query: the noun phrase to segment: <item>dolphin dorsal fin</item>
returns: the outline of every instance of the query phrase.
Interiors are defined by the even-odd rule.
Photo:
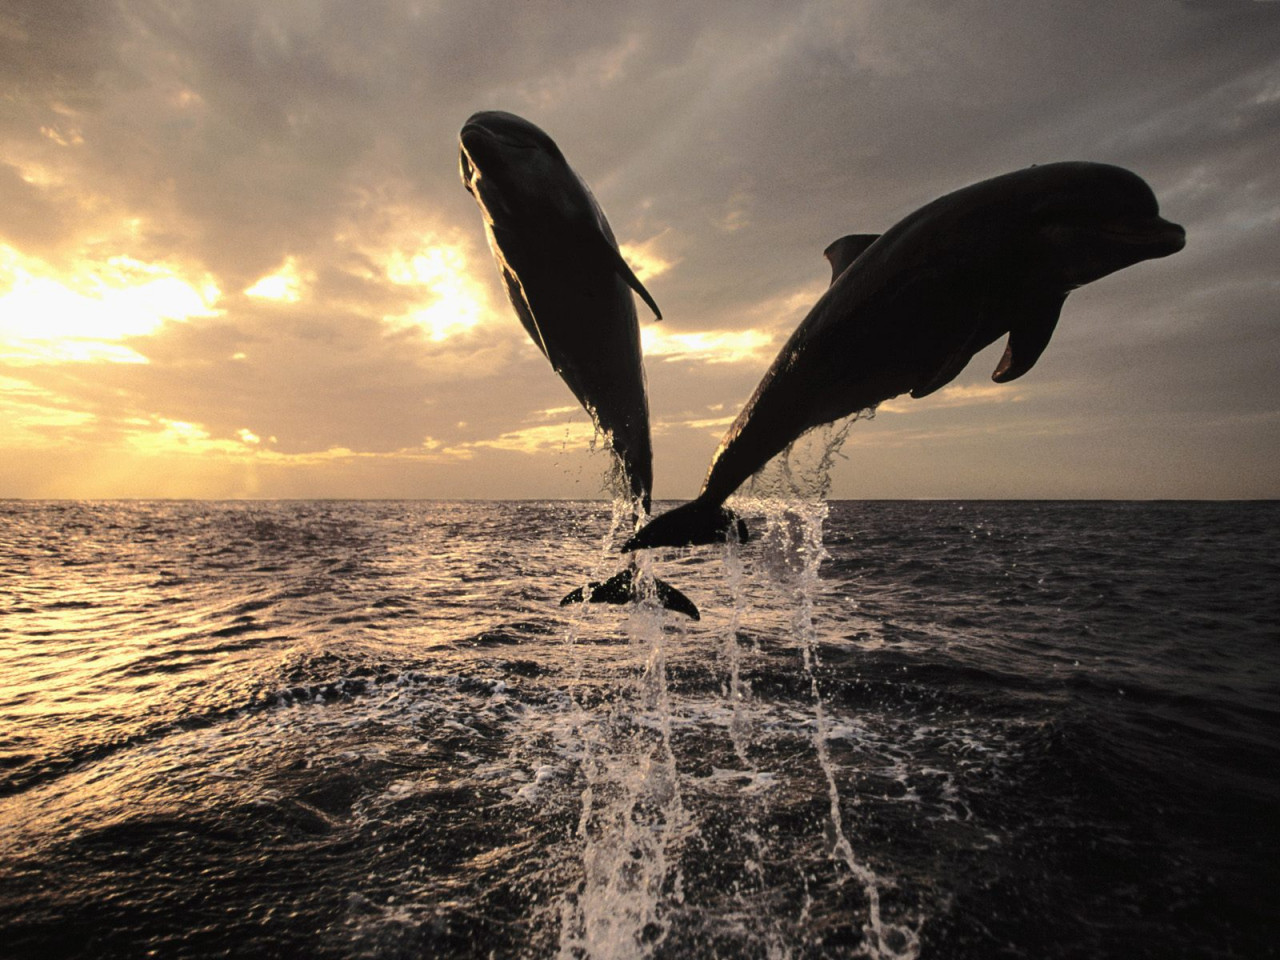
[[[878,239],[880,235],[862,234],[851,234],[840,238],[830,244],[824,251],[824,257],[830,262],[832,269],[832,284],[842,274],[847,267]]]
[[[1011,325],[1009,339],[1001,359],[992,375],[993,382],[1003,383],[1016,379],[1032,368],[1046,347],[1057,324],[1066,293],[1052,292],[1021,304],[1019,318]]]

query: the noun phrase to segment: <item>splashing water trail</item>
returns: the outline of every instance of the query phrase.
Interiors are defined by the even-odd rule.
[[[744,588],[745,569],[735,530],[733,540],[725,545],[723,556],[723,568],[732,598],[733,608],[721,647],[721,655],[727,664],[729,680],[725,693],[730,705],[729,732],[736,756],[744,768],[755,769],[747,754],[751,736],[750,683],[742,677],[743,655],[739,632],[743,617],[748,609]]]
[[[621,960],[648,957],[661,945],[668,932],[667,915],[684,900],[677,851],[689,822],[681,798],[680,776],[672,746],[671,706],[667,680],[667,645],[662,607],[658,604],[649,557],[636,557],[636,572],[639,601],[631,606],[625,625],[630,648],[640,662],[638,676],[622,690],[604,694],[612,700],[589,710],[579,695],[575,700],[575,728],[580,739],[581,772],[584,779],[577,833],[581,849],[582,880],[562,899],[559,954],[562,959]],[[629,528],[638,504],[616,498],[612,526],[604,547],[605,557],[619,530]],[[583,688],[580,656],[575,667],[578,689]]]
[[[769,831],[764,824],[769,810],[774,774],[761,768],[760,763],[751,756],[753,740],[764,718],[757,717],[750,681],[743,676],[745,662],[744,639],[739,633],[751,606],[747,596],[747,571],[740,544],[734,531],[723,550],[722,563],[732,602],[732,611],[722,639],[720,655],[728,675],[722,690],[722,698],[728,701],[728,734],[745,783],[736,815],[738,843],[743,860],[741,875],[736,883],[736,912],[741,916],[740,931],[747,943],[759,944],[768,960],[782,960],[792,955],[784,940],[780,926],[761,905],[771,899],[766,865],[778,859],[768,838]]]
[[[814,598],[819,588],[821,564],[828,556],[823,544],[823,526],[829,511],[824,499],[830,488],[830,469],[854,421],[874,416],[874,407],[842,421],[807,432],[750,481],[749,498],[741,505],[766,516],[762,547],[763,565],[772,578],[789,594],[792,636],[798,641],[813,705],[813,747],[826,784],[829,807],[829,856],[843,863],[862,888],[867,910],[863,947],[867,956],[889,960],[908,960],[919,956],[918,927],[883,922],[879,892],[884,881],[858,857],[845,829],[841,795],[829,746],[833,731],[824,704],[818,677],[819,666],[818,635],[814,617]]]

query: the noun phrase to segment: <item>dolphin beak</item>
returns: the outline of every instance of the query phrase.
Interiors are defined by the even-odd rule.
[[[1156,233],[1152,240],[1153,246],[1157,246],[1163,251],[1158,255],[1165,256],[1170,255],[1184,249],[1186,242],[1186,233],[1184,228],[1180,225],[1157,217],[1158,227]]]
[[[1101,230],[1106,237],[1121,244],[1142,248],[1146,259],[1169,256],[1183,249],[1186,242],[1185,229],[1180,225],[1154,215],[1153,217],[1136,221],[1122,221],[1109,224]]]
[[[482,124],[470,120],[461,129],[459,135],[460,148],[467,157],[469,164],[475,165],[474,157],[478,155],[482,162],[486,153],[493,145],[497,139],[492,131]]]

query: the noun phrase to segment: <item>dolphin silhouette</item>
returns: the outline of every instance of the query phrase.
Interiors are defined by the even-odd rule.
[[[1063,162],[1030,167],[977,183],[938,198],[904,218],[883,235],[849,235],[831,244],[824,253],[832,265],[832,283],[788,340],[718,447],[698,497],[652,521],[625,544],[623,550],[722,542],[733,533],[745,540],[746,526],[722,504],[748,478],[805,432],[907,392],[916,399],[929,395],[956,378],[974,355],[1007,332],[1010,338],[992,377],[1000,384],[1028,372],[1048,344],[1066,297],[1073,289],[1144,260],[1172,255],[1185,245],[1184,228],[1159,217],[1157,198],[1143,179],[1125,168],[1090,162]]]
[[[662,319],[656,303],[623,258],[604,213],[581,177],[570,167],[556,143],[541,128],[518,116],[497,110],[474,113],[459,131],[461,179],[480,207],[490,248],[520,323],[591,417],[614,455],[641,516],[651,509],[652,456],[646,387],[633,291]],[[590,584],[586,598],[595,602],[625,602],[633,598],[638,584],[629,569],[601,584]],[[656,593],[663,604],[697,618],[697,608],[674,588],[660,582]],[[564,603],[583,600],[581,589],[566,596]]]

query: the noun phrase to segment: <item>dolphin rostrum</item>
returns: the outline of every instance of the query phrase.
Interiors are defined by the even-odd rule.
[[[697,499],[656,518],[623,546],[624,550],[726,541],[732,532],[744,539],[746,526],[722,504],[746,480],[806,431],[907,392],[918,400],[957,378],[972,356],[1007,332],[1010,339],[992,377],[999,384],[1018,378],[1031,369],[1049,342],[1065,299],[1073,289],[1144,260],[1172,255],[1185,245],[1184,229],[1159,217],[1157,200],[1144,179],[1121,167],[1089,162],[1063,162],[1035,166],[979,182],[938,198],[903,219],[883,235],[850,235],[831,244],[825,252],[833,271],[832,283],[789,339],[720,444]]]
[[[523,327],[588,413],[611,449],[640,515],[648,515],[652,484],[652,454],[645,381],[633,291],[661,318],[657,305],[621,255],[605,214],[585,183],[567,163],[557,144],[541,129],[523,118],[499,110],[472,114],[460,131],[460,170],[463,183],[480,207],[489,243],[511,303]],[[623,603],[635,594],[633,571],[626,570],[602,584],[590,584],[587,599]],[[696,607],[674,588],[659,583],[657,594],[665,606],[697,617]],[[581,601],[583,591],[575,591],[564,602]]]

